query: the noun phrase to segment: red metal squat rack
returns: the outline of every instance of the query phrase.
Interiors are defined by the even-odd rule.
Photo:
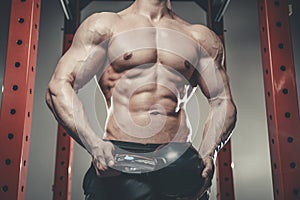
[[[265,96],[269,137],[269,142],[271,158],[274,198],[280,200],[293,200],[300,199],[300,159],[299,155],[300,149],[300,125],[295,72],[290,27],[288,5],[288,0],[258,0],[258,6],[261,42],[261,49],[264,79]]]
[[[16,199],[21,200],[25,200],[26,180],[28,165],[27,161],[28,159],[31,127],[34,87],[38,41],[38,35],[40,15],[40,0],[11,0],[11,7],[10,22],[4,81],[0,121],[0,199],[7,200],[12,200]]]

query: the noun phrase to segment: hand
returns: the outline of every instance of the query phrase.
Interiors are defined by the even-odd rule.
[[[95,168],[96,172],[98,176],[110,176],[117,175],[117,171],[111,168],[115,163],[114,160],[113,151],[114,153],[114,145],[110,142],[99,139],[93,146],[91,153],[93,161],[92,161]]]
[[[201,189],[198,194],[199,197],[201,197],[204,193],[208,191],[212,184],[212,180],[214,173],[214,161],[212,157],[208,156],[207,156],[203,158],[202,159],[204,166],[204,168],[202,172],[202,176],[204,180],[204,183]]]

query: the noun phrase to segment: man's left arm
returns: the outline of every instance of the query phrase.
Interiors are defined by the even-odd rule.
[[[205,185],[204,189],[207,189],[211,184],[211,180],[213,176],[214,166],[214,161],[219,151],[229,139],[231,135],[231,133],[235,126],[237,113],[230,89],[228,76],[224,66],[224,47],[218,36],[214,34],[211,30],[205,28],[201,30],[205,37],[200,42],[201,53],[199,61],[198,72],[199,70],[198,83],[201,89],[201,90],[208,100],[210,106],[210,110],[206,121],[201,144],[199,150],[199,155],[203,160],[205,167],[202,173],[202,175],[205,180]]]

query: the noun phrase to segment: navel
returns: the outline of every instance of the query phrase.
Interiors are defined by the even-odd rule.
[[[133,55],[132,52],[127,52],[123,54],[123,59],[125,60],[129,60],[132,56]]]

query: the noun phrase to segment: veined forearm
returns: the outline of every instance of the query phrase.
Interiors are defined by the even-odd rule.
[[[85,113],[83,106],[74,90],[73,89],[70,84],[61,84],[61,86],[56,86],[58,89],[52,89],[52,91],[50,86],[47,92],[47,103],[49,107],[53,113],[58,122],[64,127],[71,137],[90,152],[92,147],[93,149],[93,144],[96,140],[97,136],[94,132],[90,126]]]
[[[203,134],[203,138],[200,146],[199,153],[201,157],[210,156],[215,157],[217,153],[224,145],[230,137],[232,131],[235,126],[236,118],[236,108],[232,100],[228,99],[224,99],[222,100],[216,100],[215,102],[211,102],[211,109],[207,120],[205,126]]]

